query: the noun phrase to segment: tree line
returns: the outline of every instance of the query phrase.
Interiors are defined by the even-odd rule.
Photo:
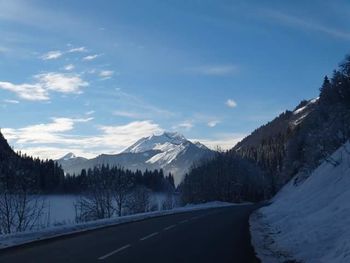
[[[105,218],[109,218],[115,215],[120,216],[128,214],[138,213],[156,210],[158,209],[151,201],[151,192],[160,192],[167,193],[171,201],[171,207],[162,207],[162,209],[169,209],[173,207],[173,198],[172,194],[175,189],[173,176],[170,174],[165,176],[162,170],[146,171],[142,172],[138,170],[134,172],[127,169],[116,167],[101,166],[91,169],[83,170],[79,176],[66,176],[71,180],[70,186],[80,186],[80,198],[76,205],[76,222],[82,222]]]
[[[103,165],[97,167],[86,169],[82,169],[81,173],[77,175],[66,174],[63,184],[63,191],[66,193],[80,193],[85,191],[89,188],[89,184],[92,178],[106,178],[112,180],[116,178],[128,178],[132,185],[143,186],[149,189],[154,192],[166,192],[170,189],[175,189],[174,178],[172,174],[164,175],[163,169],[157,170],[157,169],[152,171],[148,170],[143,171],[139,170],[134,171],[121,167],[115,166],[111,167],[108,165]]]
[[[232,151],[218,153],[213,159],[204,161],[198,165],[194,166],[185,177],[179,188],[184,203],[201,203],[211,201],[242,202],[245,201],[257,201],[265,199],[270,191],[268,188],[270,184],[264,172],[251,160],[243,158]]]

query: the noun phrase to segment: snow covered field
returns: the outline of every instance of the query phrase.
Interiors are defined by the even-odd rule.
[[[45,224],[52,226],[62,225],[67,224],[71,224],[75,222],[75,204],[80,196],[74,195],[48,195],[43,197],[44,198],[45,206],[43,219]],[[161,210],[163,204],[166,199],[166,194],[158,193],[153,193],[150,201],[153,206],[157,208],[157,210]]]
[[[72,223],[59,226],[50,227],[40,231],[32,232],[25,232],[13,234],[5,235],[0,235],[0,249],[11,247],[35,241],[47,239],[71,234],[95,229],[104,228],[102,227],[117,225],[123,223],[132,222],[154,217],[184,212],[211,208],[231,206],[236,204],[221,202],[210,202],[206,203],[197,205],[188,205],[184,207],[175,208],[171,210],[167,210],[144,213],[137,214],[126,216],[98,220],[85,223],[75,224]],[[246,205],[242,203],[241,205]]]
[[[293,178],[277,195],[270,206],[264,207],[252,215],[250,220],[253,244],[259,257],[265,262],[271,263],[278,262],[284,262],[292,259],[301,262],[320,263],[324,262],[341,263],[350,262],[350,143],[348,142],[337,150],[328,160],[323,162],[305,181],[295,184],[298,177]]]

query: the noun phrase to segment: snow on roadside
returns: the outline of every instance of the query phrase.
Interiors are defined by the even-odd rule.
[[[0,249],[21,245],[35,241],[48,239],[72,234],[116,225],[124,223],[133,222],[155,217],[179,213],[192,211],[213,208],[225,207],[229,206],[238,205],[247,205],[245,204],[237,204],[215,201],[217,202],[210,202],[202,204],[194,205],[187,205],[184,207],[175,208],[171,210],[167,210],[144,213],[137,214],[107,219],[103,219],[84,223],[76,224],[70,224],[59,226],[51,227],[44,229],[40,231],[30,232],[25,232],[13,234],[5,235],[0,235]]]
[[[300,176],[292,179],[277,195],[270,206],[264,207],[252,214],[250,220],[252,243],[259,258],[264,262],[272,263],[289,261],[296,262],[308,262],[313,263],[328,262],[337,263],[350,262],[350,169],[350,141],[338,149],[330,158],[333,164],[325,160],[303,183],[297,183]]]

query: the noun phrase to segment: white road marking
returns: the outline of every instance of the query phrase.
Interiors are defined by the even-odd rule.
[[[175,223],[174,225],[170,225],[170,226],[164,228],[163,230],[166,231],[176,227]]]
[[[105,255],[98,258],[98,260],[103,260],[111,256],[124,250],[132,246],[129,244],[127,245],[126,245]]]
[[[140,238],[140,241],[143,241],[148,239],[159,234],[159,232],[155,232],[151,234],[144,237]]]
[[[189,221],[187,219],[179,222],[180,224],[187,223]]]

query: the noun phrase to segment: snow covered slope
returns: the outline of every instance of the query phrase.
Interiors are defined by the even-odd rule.
[[[350,262],[350,142],[347,142],[328,158],[308,177],[300,175],[293,178],[276,196],[271,205],[261,209],[250,218],[253,241],[259,257],[264,258],[263,262],[282,262],[293,259],[303,262],[329,262],[336,263]]]
[[[163,150],[164,148],[168,148],[173,146],[175,147],[182,144],[187,142],[187,139],[182,135],[178,133],[174,132],[175,133],[169,132],[164,132],[163,134],[159,135],[153,135],[149,137],[146,137],[142,138],[134,144],[125,150],[123,151],[126,153],[137,153],[144,152],[152,150]]]
[[[72,158],[72,154],[69,154],[57,161],[67,173],[80,173],[83,168],[92,168],[95,166],[105,165],[114,166],[121,166],[133,170],[144,170],[163,169],[166,174],[170,172],[174,175],[175,183],[176,184],[180,183],[184,175],[193,164],[193,163],[202,159],[211,158],[215,153],[202,144],[198,143],[193,143],[180,134],[172,132],[165,132],[160,135],[153,135],[148,137],[142,138],[122,152],[118,154],[109,155],[105,154],[100,155],[95,158],[88,160],[79,159],[79,157]]]

